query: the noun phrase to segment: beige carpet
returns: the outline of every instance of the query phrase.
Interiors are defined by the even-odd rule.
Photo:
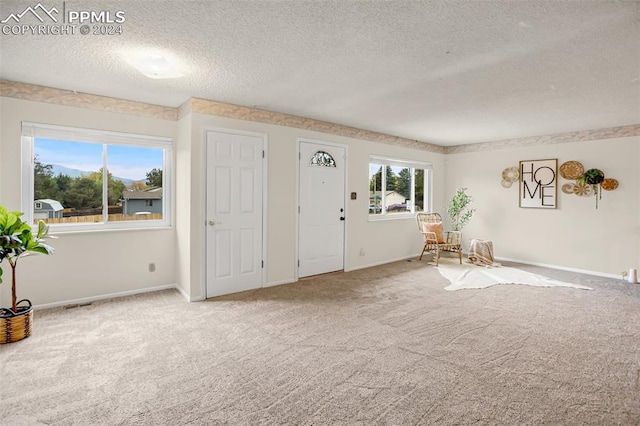
[[[593,291],[523,286],[496,286],[476,291],[445,291],[448,282],[425,260],[398,263],[354,272],[322,276],[293,284],[189,304],[176,292],[168,291],[98,303],[85,307],[36,312],[35,335],[19,343],[0,346],[0,423],[4,425],[391,425],[443,424],[506,425],[640,425],[640,285],[525,266],[521,269],[592,287]]]

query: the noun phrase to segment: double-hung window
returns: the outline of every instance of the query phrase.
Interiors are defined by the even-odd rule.
[[[52,231],[72,231],[106,229],[164,227],[171,225],[171,186],[172,140],[163,137],[66,127],[24,122],[22,126],[23,211],[27,220],[33,224],[42,219],[51,226]]]
[[[369,164],[369,214],[371,218],[396,218],[413,216],[418,212],[431,210],[432,164],[424,162],[408,161],[383,157],[371,156]]]

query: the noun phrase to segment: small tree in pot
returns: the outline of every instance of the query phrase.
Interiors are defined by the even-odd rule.
[[[7,211],[5,207],[0,206],[0,284],[3,276],[2,262],[6,259],[11,268],[12,288],[12,301],[11,308],[0,308],[0,343],[8,343],[22,339],[30,335],[33,314],[31,302],[26,299],[17,301],[16,284],[16,270],[19,259],[31,253],[53,254],[53,248],[43,242],[48,235],[48,227],[43,221],[39,221],[37,234],[33,235],[32,227],[21,219],[22,213]],[[27,302],[27,306],[17,306],[23,302]]]
[[[459,188],[451,200],[448,204],[447,209],[452,221],[452,229],[455,231],[461,231],[474,214],[475,210],[469,207],[472,201],[472,197],[466,194],[465,192],[467,188]]]

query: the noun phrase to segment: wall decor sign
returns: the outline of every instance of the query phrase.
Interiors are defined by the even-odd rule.
[[[555,209],[557,205],[557,159],[546,159],[544,160],[528,160],[519,162],[519,206],[523,208],[538,208]]]

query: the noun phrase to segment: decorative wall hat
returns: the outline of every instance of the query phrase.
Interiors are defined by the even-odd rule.
[[[518,181],[519,177],[519,172],[518,167],[508,167],[503,170],[502,175],[502,181],[501,183],[503,187],[507,188],[511,187],[513,183]]]
[[[576,182],[562,184],[561,191],[566,194],[573,194],[579,196],[587,196],[594,195],[596,202],[596,209],[598,208],[598,204],[602,197],[602,190],[608,191],[612,191],[618,188],[619,184],[618,180],[611,178],[607,178],[602,170],[595,168],[589,169],[585,171],[583,164],[578,161],[573,160],[563,163],[559,168],[560,175],[565,179],[572,180]],[[504,188],[508,188],[520,179],[518,167],[507,167],[502,172],[502,179],[501,183]]]
[[[602,190],[612,191],[616,189],[619,184],[617,180],[612,178],[605,178],[604,172],[596,167],[585,171],[584,167],[580,162],[571,160],[564,163],[560,166],[560,173],[563,178],[570,180],[575,180],[575,183],[567,183],[562,186],[562,192],[569,194],[574,194],[580,196],[587,196],[594,194],[596,202],[596,210],[598,207],[598,203],[602,196]]]

